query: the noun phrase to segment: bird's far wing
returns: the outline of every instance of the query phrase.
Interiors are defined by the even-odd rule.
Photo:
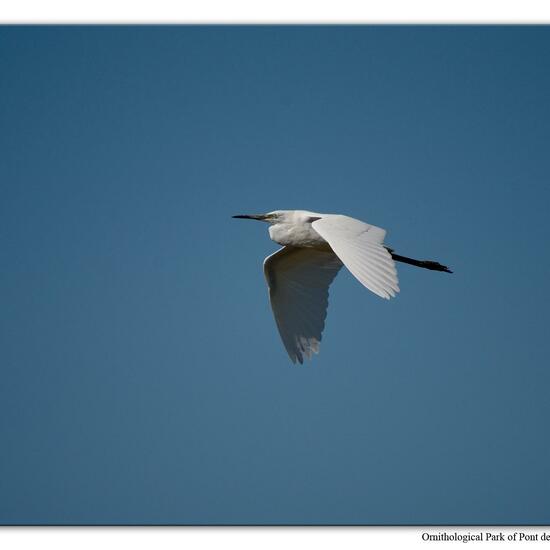
[[[380,297],[388,299],[395,296],[399,290],[397,273],[394,262],[389,251],[382,245],[386,232],[383,228],[376,227],[344,215],[331,215],[312,222],[312,226],[330,245],[336,254],[353,275],[366,287]]]
[[[286,349],[292,361],[302,363],[305,357],[309,359],[313,353],[318,353],[328,305],[328,288],[342,266],[342,262],[330,249],[322,250],[310,248],[296,248],[286,246],[264,259],[264,272],[269,289],[270,302],[279,332]]]

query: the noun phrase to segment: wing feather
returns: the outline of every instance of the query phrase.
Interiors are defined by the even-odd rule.
[[[367,288],[382,298],[388,299],[395,296],[399,290],[397,273],[394,262],[389,252],[382,244],[386,234],[384,229],[368,224],[347,216],[337,215],[329,215],[313,222],[312,226],[329,244],[335,253],[354,276]]]
[[[264,272],[268,286],[271,306],[281,338],[292,361],[303,363],[304,357],[310,359],[313,353],[318,353],[325,322],[328,303],[328,289],[343,264],[331,249],[297,248],[287,246],[280,249],[264,260]]]

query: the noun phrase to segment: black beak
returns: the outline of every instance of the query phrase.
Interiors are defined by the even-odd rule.
[[[252,219],[259,220],[261,221],[265,219],[265,215],[235,215],[231,217],[233,218],[246,219]]]

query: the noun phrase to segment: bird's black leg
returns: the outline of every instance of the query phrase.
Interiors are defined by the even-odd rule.
[[[431,270],[442,271],[442,272],[453,273],[448,267],[434,261],[424,260],[417,260],[399,255],[394,252],[392,248],[386,247],[389,252],[394,260],[400,262]]]

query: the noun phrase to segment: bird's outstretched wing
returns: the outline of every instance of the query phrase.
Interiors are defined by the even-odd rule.
[[[389,252],[382,244],[386,233],[384,229],[368,224],[347,216],[339,215],[331,215],[312,222],[312,227],[328,242],[335,253],[354,276],[366,287],[380,297],[388,299],[395,296],[399,290],[397,273],[394,262]]]
[[[313,353],[318,353],[328,305],[328,288],[342,266],[342,261],[328,248],[324,250],[309,248],[297,248],[286,246],[264,259],[264,272],[269,289],[270,302],[279,332],[286,349],[292,361],[302,363],[305,357],[309,359]]]

